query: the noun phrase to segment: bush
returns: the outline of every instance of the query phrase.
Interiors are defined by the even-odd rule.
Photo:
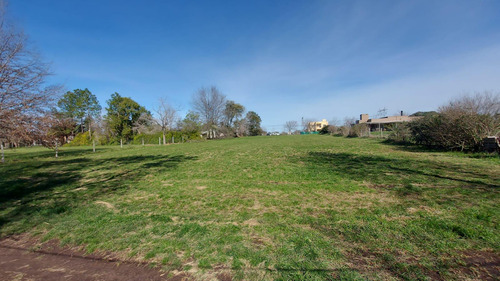
[[[323,135],[330,134],[330,132],[329,127],[331,126],[324,126],[319,132],[319,134]]]
[[[348,137],[367,137],[369,134],[369,129],[367,125],[368,124],[357,124],[353,126],[352,126],[349,131],[348,133]]]
[[[388,139],[392,141],[397,142],[406,143],[411,141],[412,137],[411,133],[410,126],[409,124],[405,122],[406,123],[395,123],[389,126],[390,133],[389,134]]]
[[[88,131],[86,132],[77,134],[69,143],[65,144],[65,146],[85,146],[92,145],[92,139],[89,138],[89,133]]]
[[[500,135],[500,99],[498,95],[494,96],[488,93],[478,94],[472,97],[468,96],[452,101],[447,105],[440,108],[438,114],[430,114],[419,120],[412,122],[410,126],[411,133],[415,143],[430,146],[449,150],[472,151],[478,151],[482,150],[483,144],[483,139],[488,136],[496,135]]]
[[[344,126],[346,125],[339,127],[337,135],[340,136],[348,137],[347,136],[349,135],[351,128],[350,126]]]
[[[88,146],[93,145],[94,140],[96,145],[103,145],[108,144],[108,139],[103,136],[100,136],[96,134],[92,134],[92,138],[89,138],[89,132],[87,131],[88,132],[79,133],[68,143],[64,145],[67,146]]]

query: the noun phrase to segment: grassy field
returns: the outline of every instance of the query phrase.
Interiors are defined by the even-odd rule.
[[[42,148],[10,150],[6,152],[6,163],[0,166],[0,236],[27,232],[47,240],[57,238],[64,244],[85,246],[88,251],[112,251],[124,258],[149,262],[167,270],[171,276],[183,271],[200,280],[215,279],[222,273],[237,280],[326,280],[330,279],[361,280],[365,279],[396,280],[483,278],[492,273],[482,266],[482,261],[498,263],[500,248],[500,195],[500,158],[496,156],[426,151],[417,147],[407,147],[386,144],[377,139],[353,139],[315,135],[298,136],[257,137],[163,146],[98,147],[96,154],[89,148],[63,148],[58,159],[53,157],[53,152]]]

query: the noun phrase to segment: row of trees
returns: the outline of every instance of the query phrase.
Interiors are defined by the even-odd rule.
[[[90,144],[94,141],[104,144],[130,141],[139,135],[151,141],[151,135],[159,135],[165,145],[169,140],[168,136],[173,136],[172,132],[186,140],[199,138],[203,135],[209,138],[252,136],[262,134],[260,124],[261,120],[257,113],[250,111],[243,117],[245,110],[244,106],[226,98],[216,87],[198,89],[193,98],[194,109],[182,119],[178,117],[178,110],[161,97],[153,110],[154,114],[129,97],[124,97],[117,93],[112,94],[105,109],[105,114],[101,116],[102,109],[96,97],[87,89],[76,89],[65,93],[57,102],[57,106],[45,113],[44,124],[50,128],[44,131],[47,136],[38,136],[40,140],[46,139],[49,134],[52,142],[62,144],[70,142],[74,145],[81,145]]]
[[[103,110],[95,95],[89,89],[78,89],[62,94],[62,87],[57,85],[46,86],[47,77],[51,74],[48,64],[42,61],[39,55],[27,46],[27,36],[6,20],[3,2],[0,2],[0,144],[3,150],[5,144],[16,145],[38,143],[54,148],[71,140],[75,143],[89,144],[93,139],[103,143],[112,143],[121,140],[128,141],[139,135],[148,135],[161,133],[165,145],[168,133],[174,131],[186,139],[199,138],[202,133],[209,138],[255,135],[261,134],[260,124],[261,120],[257,113],[250,111],[244,115],[245,109],[243,105],[227,99],[216,87],[200,88],[193,97],[193,109],[183,119],[179,118],[177,110],[163,99],[159,100],[157,107],[153,109],[153,113],[129,97],[124,97],[117,93],[112,94],[102,115]]]

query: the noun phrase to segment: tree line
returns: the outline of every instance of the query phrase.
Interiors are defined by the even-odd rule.
[[[5,145],[13,146],[37,144],[42,144],[48,147],[56,147],[69,142],[73,144],[89,144],[96,141],[101,144],[136,141],[138,137],[151,139],[153,135],[160,135],[160,143],[166,144],[172,135],[187,140],[203,137],[210,138],[236,137],[260,135],[262,131],[260,125],[261,119],[255,111],[245,112],[245,107],[237,102],[230,100],[215,87],[201,88],[193,95],[193,109],[183,118],[178,117],[178,111],[164,99],[160,99],[152,112],[129,97],[125,97],[117,93],[113,93],[107,102],[104,115],[101,114],[103,110],[96,97],[89,89],[76,89],[62,94],[62,87],[58,85],[46,86],[47,78],[51,74],[49,65],[42,60],[39,55],[28,46],[26,35],[6,20],[4,6],[0,2],[0,143],[3,149]]]
[[[179,117],[178,110],[161,97],[151,112],[129,97],[124,97],[115,92],[107,102],[105,109],[105,114],[101,116],[101,107],[96,97],[87,89],[78,89],[65,93],[57,103],[57,107],[52,109],[52,113],[60,123],[68,125],[53,127],[51,131],[60,137],[59,142],[75,145],[88,145],[95,140],[100,144],[111,144],[131,141],[135,143],[140,142],[166,144],[171,141],[172,137],[186,141],[204,137],[209,139],[261,135],[260,124],[261,120],[257,113],[249,110],[244,117],[245,110],[244,106],[226,98],[215,86],[207,88],[200,88],[193,96],[193,109],[188,112],[184,118]]]

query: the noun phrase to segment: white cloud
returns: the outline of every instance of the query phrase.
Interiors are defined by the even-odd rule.
[[[424,63],[416,73],[402,77],[389,77],[378,82],[351,87],[337,87],[317,89],[314,84],[329,78],[331,74],[326,68],[312,69],[300,69],[287,65],[283,66],[278,64],[257,64],[250,67],[242,66],[240,71],[235,71],[224,79],[224,87],[234,94],[230,98],[241,99],[245,105],[261,114],[265,126],[274,128],[289,120],[298,120],[302,117],[323,118],[329,119],[333,117],[340,119],[346,116],[357,116],[361,113],[376,113],[379,108],[387,107],[390,114],[403,110],[410,113],[418,111],[433,110],[455,96],[466,93],[489,90],[500,92],[500,67],[500,45],[488,48]],[[274,87],[281,94],[276,96],[271,92]],[[317,91],[313,92],[303,91],[309,86]],[[286,89],[290,89],[290,97],[286,95]],[[249,69],[245,73],[242,69]]]

